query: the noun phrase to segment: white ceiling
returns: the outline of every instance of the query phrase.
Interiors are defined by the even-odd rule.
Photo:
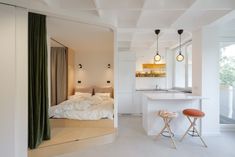
[[[57,41],[63,44],[63,45],[72,49],[76,52],[87,50],[89,50],[93,53],[94,52],[114,52],[109,50],[113,50],[113,32],[106,28],[92,25],[88,25],[83,23],[78,23],[78,22],[61,19],[60,18],[48,17],[47,20],[47,29],[48,35]],[[58,47],[62,46],[58,44],[58,43],[51,41],[51,46]]]
[[[155,28],[160,28],[162,30],[160,36],[159,42],[161,47],[168,47],[176,44],[178,41],[176,30],[180,28],[184,28],[183,41],[191,37],[191,31],[213,22],[219,19],[235,9],[235,0],[19,0],[14,2],[30,8],[33,11],[40,12],[52,16],[61,17],[78,21],[84,21],[88,23],[100,25],[117,29],[118,47],[121,50],[138,49],[147,49],[153,46],[156,39],[154,32]],[[8,1],[15,1],[13,0],[5,0]]]

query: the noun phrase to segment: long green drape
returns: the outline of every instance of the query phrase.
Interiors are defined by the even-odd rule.
[[[28,20],[28,57],[29,55],[28,64],[28,78],[29,82],[28,87],[28,103],[29,101],[28,108],[28,144],[29,148],[33,149],[37,147],[42,141],[50,139],[50,129],[48,111],[48,79],[47,50],[47,46],[46,23],[46,16],[33,13],[29,13]]]

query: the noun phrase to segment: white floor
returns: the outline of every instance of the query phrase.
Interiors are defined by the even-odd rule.
[[[170,142],[168,138],[162,137],[158,140],[154,140],[154,137],[147,137],[142,127],[142,122],[140,117],[119,117],[119,135],[114,143],[95,147],[80,151],[68,154],[61,155],[57,157],[235,157],[235,132],[223,132],[220,136],[212,137],[204,137],[205,140],[208,146],[208,148],[203,147],[198,138],[196,137],[193,138],[188,136],[182,143],[178,142],[179,137],[177,137],[176,142],[178,147],[177,150],[173,149]]]

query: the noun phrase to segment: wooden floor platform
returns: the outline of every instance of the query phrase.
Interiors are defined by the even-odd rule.
[[[52,119],[50,120],[51,124],[51,140],[45,141],[39,146],[39,148],[33,150],[29,150],[28,153],[29,157],[50,157],[61,154],[67,153],[81,149],[83,149],[90,146],[104,144],[113,142],[116,136],[116,130],[113,126],[113,120],[84,121],[72,120],[62,119]]]

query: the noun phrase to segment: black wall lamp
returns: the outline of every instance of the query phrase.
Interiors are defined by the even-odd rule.
[[[79,69],[83,68],[82,67],[82,64],[78,64]]]
[[[109,65],[106,67],[111,68],[111,64],[107,64]]]

